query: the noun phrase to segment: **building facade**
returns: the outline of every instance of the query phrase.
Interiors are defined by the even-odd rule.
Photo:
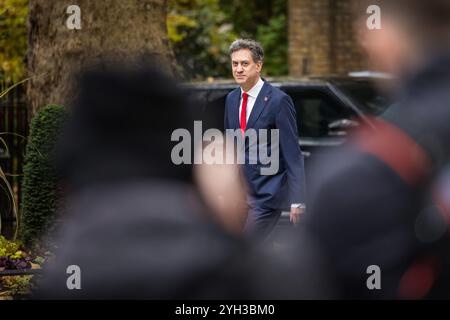
[[[289,47],[288,51],[289,67],[289,75],[294,76],[323,75],[337,74],[342,75],[354,71],[367,70],[367,62],[354,34],[354,25],[355,19],[354,10],[357,0],[288,0],[288,27]]]

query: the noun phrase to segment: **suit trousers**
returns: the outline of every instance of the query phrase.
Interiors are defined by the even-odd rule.
[[[255,207],[256,208],[250,208],[244,229],[244,233],[246,236],[253,237],[263,240],[267,239],[269,237],[277,223],[281,215],[282,210],[271,210],[259,208]]]

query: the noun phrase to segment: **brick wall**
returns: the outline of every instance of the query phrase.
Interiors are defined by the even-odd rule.
[[[290,75],[295,76],[341,74],[345,74],[351,71],[367,70],[367,64],[353,34],[353,26],[354,18],[352,14],[352,7],[357,0],[288,0],[288,9],[289,45],[288,54]]]

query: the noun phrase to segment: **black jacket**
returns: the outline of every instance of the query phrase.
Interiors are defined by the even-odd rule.
[[[449,297],[449,261],[450,249],[445,214],[435,200],[436,183],[449,162],[450,145],[450,60],[447,56],[435,59],[425,68],[406,81],[396,105],[386,118],[377,120],[381,127],[378,131],[367,134],[358,133],[345,148],[324,163],[316,164],[316,180],[312,182],[310,212],[305,220],[305,227],[313,233],[328,260],[329,270],[334,276],[336,286],[343,298],[410,298]],[[366,269],[372,265],[379,266],[381,271],[381,290],[369,290],[366,283],[370,275]]]

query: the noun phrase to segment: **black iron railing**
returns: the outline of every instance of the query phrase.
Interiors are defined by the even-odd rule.
[[[4,173],[7,174],[7,179],[12,189],[16,203],[20,205],[21,197],[21,187],[23,168],[23,163],[29,127],[28,114],[28,110],[25,101],[25,94],[23,86],[20,85],[7,93],[0,101],[0,139],[0,166]],[[11,200],[5,184],[2,180],[0,183],[0,214],[2,225],[1,234],[8,238],[13,236],[16,223]]]

